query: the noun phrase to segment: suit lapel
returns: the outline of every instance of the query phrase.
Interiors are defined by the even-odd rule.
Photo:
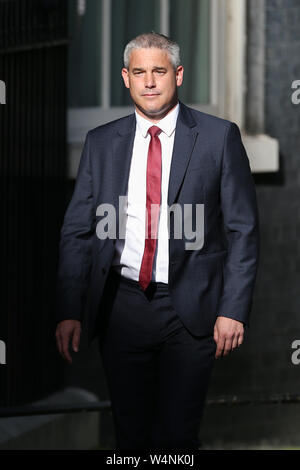
[[[186,106],[180,103],[180,111],[178,117],[175,134],[173,152],[170,172],[168,192],[168,206],[171,206],[175,201],[181,186],[188,166],[198,133],[195,128],[196,124],[191,114]]]
[[[112,184],[113,184],[112,191],[115,199],[117,200],[119,195],[125,195],[127,191],[128,180],[133,147],[135,132],[135,115],[131,114],[119,129],[116,136],[113,140],[113,148],[112,169],[113,173]]]
[[[121,124],[113,140],[112,145],[113,150],[112,155],[112,169],[111,188],[113,203],[116,210],[116,229],[119,234],[119,196],[126,196],[127,191],[130,167],[134,141],[136,122],[135,115],[133,114],[121,121]]]

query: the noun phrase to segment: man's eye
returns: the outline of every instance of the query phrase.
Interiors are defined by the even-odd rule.
[[[140,71],[136,72],[133,73],[136,75],[140,75],[143,73]]]
[[[158,70],[156,71],[159,75],[163,75],[165,72],[166,71],[162,71]]]

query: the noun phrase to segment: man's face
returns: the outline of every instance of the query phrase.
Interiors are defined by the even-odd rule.
[[[136,49],[131,52],[129,68],[122,68],[122,74],[125,85],[130,91],[131,97],[135,104],[137,112],[153,122],[157,122],[165,116],[177,103],[177,87],[181,85],[183,80],[183,67],[179,66],[175,71],[171,63],[167,52],[163,50],[155,48],[144,48],[142,49]]]

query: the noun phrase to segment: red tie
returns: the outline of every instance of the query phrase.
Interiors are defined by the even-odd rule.
[[[151,137],[148,153],[147,164],[146,191],[146,209],[147,219],[144,251],[139,276],[139,282],[143,290],[145,290],[151,281],[152,277],[153,262],[156,248],[156,242],[158,229],[159,211],[161,200],[161,143],[158,136],[161,131],[161,129],[156,126],[151,126],[148,131]]]

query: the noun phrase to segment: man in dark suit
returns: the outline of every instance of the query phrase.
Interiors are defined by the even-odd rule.
[[[69,350],[70,342],[74,351],[78,350],[84,306],[88,297],[88,325],[90,341],[97,335],[108,382],[119,449],[198,449],[198,428],[214,359],[226,355],[243,343],[244,327],[248,323],[257,268],[259,239],[255,189],[246,153],[242,144],[239,129],[234,123],[193,110],[178,102],[177,89],[184,81],[178,45],[162,35],[150,33],[136,37],[125,48],[122,75],[135,105],[135,113],[89,131],[85,143],[73,196],[66,213],[61,236],[58,282],[58,321],[56,336],[59,351],[66,360],[72,361]],[[189,223],[202,229],[192,233],[195,244],[186,229]],[[192,207],[192,214],[185,216],[185,210]]]

